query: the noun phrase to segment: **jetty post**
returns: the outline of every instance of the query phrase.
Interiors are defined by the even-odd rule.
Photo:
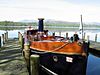
[[[23,55],[26,62],[27,67],[29,74],[30,75],[30,52],[29,45],[28,44],[24,44]]]
[[[24,43],[23,39],[23,35],[20,33],[18,33],[19,37],[18,35],[19,43],[20,45],[23,50],[23,43]]]
[[[20,38],[20,43],[22,50],[23,48],[23,37],[21,33]]]
[[[86,33],[84,32],[83,38],[85,41],[85,37]]]
[[[20,44],[22,51],[24,48],[24,39],[23,35],[19,32],[18,31],[18,36],[19,46]]]
[[[61,32],[59,32],[59,36],[61,36]]]
[[[21,34],[22,33],[18,32],[18,40],[20,43],[20,38]]]
[[[30,64],[30,43],[26,33],[24,33],[23,38],[24,42],[23,43],[24,48],[23,49],[23,54],[27,67],[29,74],[30,75],[31,75]]]
[[[5,32],[4,35],[4,39],[6,43],[8,40],[8,32]]]
[[[0,49],[2,44],[1,41],[1,35],[0,37]]]
[[[97,33],[95,36],[95,42],[97,42]]]
[[[6,41],[8,41],[8,32],[6,32]]]
[[[5,43],[7,41],[6,38],[6,33],[4,33],[4,35]]]
[[[66,33],[66,39],[68,39],[68,33]]]
[[[87,41],[89,41],[89,35],[87,35]]]
[[[21,47],[23,51],[24,48],[24,37],[22,36],[21,43]]]
[[[18,32],[18,37],[19,45],[21,42],[21,34],[22,33]]]
[[[55,37],[55,32],[53,32],[52,36]]]
[[[5,34],[4,32],[4,45],[6,43]]]
[[[33,55],[31,55],[30,58],[30,65],[31,71],[31,75],[39,75],[39,58],[40,56],[35,54]]]
[[[3,33],[2,36],[3,44],[5,44],[4,35]]]

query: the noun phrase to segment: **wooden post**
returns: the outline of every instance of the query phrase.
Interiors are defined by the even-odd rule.
[[[61,32],[59,32],[59,36],[61,36]]]
[[[24,47],[24,39],[22,35],[21,34],[20,41],[21,48],[23,51]]]
[[[6,32],[6,39],[8,42],[8,32]]]
[[[20,38],[20,32],[18,32],[18,41]]]
[[[31,75],[39,75],[39,55],[31,55],[30,60],[31,71]]]
[[[4,37],[5,43],[7,41],[6,38],[6,33],[4,33]]]
[[[89,35],[87,35],[87,41],[89,41]]]
[[[68,33],[66,33],[66,39],[68,39]]]
[[[22,49],[23,39],[22,41],[23,37],[21,33],[20,40],[21,47]]]
[[[21,43],[21,36],[22,36],[20,32],[19,37],[19,43]]]
[[[4,35],[3,33],[2,36],[3,44],[5,44]]]
[[[7,43],[7,31],[5,34],[5,40]]]
[[[29,75],[31,75],[30,66],[30,44],[28,39],[27,34],[24,34],[24,40],[23,38],[24,42],[23,45],[24,43],[23,55],[25,59],[27,66],[27,70],[28,68]]]
[[[23,37],[21,33],[19,36],[19,43],[22,49],[23,43]]]
[[[95,42],[97,42],[97,33],[95,36]]]
[[[1,41],[1,35],[0,37],[0,49],[2,44]]]
[[[2,34],[3,42],[4,45],[5,43],[5,36],[6,35]]]
[[[18,37],[19,43],[21,46],[22,35],[19,31],[18,33]]]
[[[6,43],[6,33],[4,33],[4,43]]]
[[[55,36],[55,32],[54,31],[52,35],[53,35],[54,38]]]
[[[84,35],[83,39],[85,40],[85,32]]]
[[[31,75],[30,72],[31,74],[30,69],[30,52],[29,45],[25,45],[24,43],[23,55],[26,62],[27,67],[29,74],[30,75]]]
[[[22,43],[21,47],[22,45],[22,51],[24,48],[24,39],[22,35]]]

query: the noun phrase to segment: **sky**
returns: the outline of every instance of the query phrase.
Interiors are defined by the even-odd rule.
[[[80,20],[80,16],[82,13],[83,19],[83,21],[86,22],[100,22],[100,0],[0,0],[0,21],[5,21],[5,20],[9,21],[13,21],[30,20],[37,20],[38,18],[51,19],[65,21],[75,22],[79,22]]]

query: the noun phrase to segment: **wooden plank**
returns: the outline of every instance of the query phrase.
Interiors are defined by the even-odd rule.
[[[92,49],[100,51],[100,42],[96,42],[92,41],[90,43],[90,48],[92,48]]]

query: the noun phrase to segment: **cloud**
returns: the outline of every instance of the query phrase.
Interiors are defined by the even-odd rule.
[[[0,3],[0,20],[7,20],[18,21],[24,19],[37,19],[39,17],[43,17],[47,19],[54,19],[58,20],[71,21],[80,21],[80,14],[83,14],[83,17],[84,21],[99,21],[100,18],[97,16],[100,16],[99,14],[100,12],[100,7],[95,6],[87,5],[84,4],[80,5],[77,4],[72,2],[68,2],[64,0],[9,0],[11,1],[5,0],[1,0]]]

